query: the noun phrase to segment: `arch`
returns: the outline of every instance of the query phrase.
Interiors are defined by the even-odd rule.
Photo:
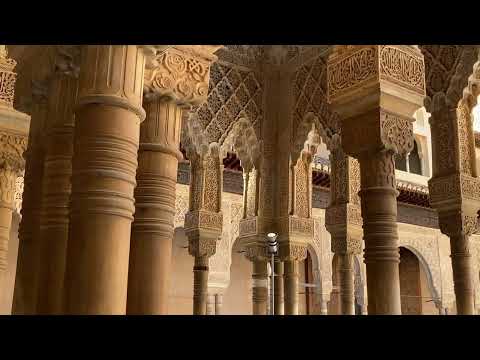
[[[427,283],[428,287],[433,299],[436,304],[442,300],[435,286],[431,270],[429,265],[425,258],[419,250],[415,247],[409,244],[399,244],[399,248],[403,247],[413,253],[417,258],[427,278]]]
[[[323,125],[323,122],[312,112],[307,112],[295,130],[292,145],[292,160],[294,164],[299,157],[302,151],[307,149],[313,155],[315,154],[322,141],[326,144],[328,150],[331,150],[332,137],[334,134],[331,129]]]
[[[225,157],[228,151],[234,151],[240,160],[242,168],[250,169],[254,167],[258,169],[261,156],[261,143],[258,139],[253,125],[247,116],[243,116],[238,118],[235,123],[231,128],[221,144],[221,151],[222,157]]]

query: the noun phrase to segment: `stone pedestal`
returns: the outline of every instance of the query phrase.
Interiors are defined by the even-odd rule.
[[[126,314],[126,307],[131,225],[134,211],[134,194],[140,124],[145,117],[142,102],[144,71],[144,51],[132,45],[84,46],[83,61],[80,68],[78,104],[75,121],[74,149],[69,240],[66,271],[66,314]]]

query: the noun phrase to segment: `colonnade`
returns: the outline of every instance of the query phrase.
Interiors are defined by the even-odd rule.
[[[167,314],[168,293],[175,208],[175,187],[182,130],[188,134],[185,145],[191,165],[190,207],[184,222],[190,253],[194,258],[193,314],[221,313],[222,294],[208,295],[208,259],[216,252],[216,243],[221,235],[222,152],[219,145],[208,141],[194,118],[185,119],[190,109],[206,101],[209,87],[209,74],[218,46],[173,46],[91,45],[78,47],[58,47],[53,71],[43,84],[35,84],[25,168],[25,185],[13,313],[19,314]],[[342,314],[354,314],[353,256],[361,251],[361,238],[365,241],[364,257],[367,268],[368,314],[400,314],[399,259],[394,155],[408,153],[413,146],[413,114],[423,103],[425,95],[425,67],[422,54],[416,46],[336,46],[328,60],[328,100],[340,118],[340,130],[336,135],[322,128],[321,119],[306,119],[307,136],[298,148],[286,146],[297,130],[280,132],[273,145],[267,141],[253,151],[238,152],[244,169],[244,212],[238,233],[253,267],[253,314],[266,314],[268,297],[266,233],[279,233],[279,260],[275,265],[275,314],[298,315],[298,263],[306,257],[306,245],[313,236],[311,165],[322,132],[327,134],[332,157],[332,200],[327,212],[327,229],[332,233],[332,250],[339,255]],[[452,260],[459,313],[472,313],[471,272],[465,242],[471,231],[464,229],[470,222],[461,217],[464,227],[458,226],[456,233],[446,229],[452,239]],[[1,175],[0,234],[8,234],[13,199],[8,196],[13,179],[23,166],[19,154],[23,153],[26,142],[24,138],[15,146],[16,162],[11,165],[6,156]],[[470,171],[467,175],[476,181],[476,173]],[[445,217],[444,212],[440,212],[441,228]],[[13,98],[7,104],[13,113]],[[465,211],[457,207],[453,216]],[[277,160],[274,170],[268,161]],[[478,210],[476,202],[467,208]]]

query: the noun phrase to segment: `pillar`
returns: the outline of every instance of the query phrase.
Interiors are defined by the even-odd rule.
[[[194,261],[194,266],[193,271],[194,275],[193,294],[193,315],[206,315],[207,304],[208,290],[208,275],[209,271],[208,262],[208,256],[195,256]]]
[[[215,294],[208,294],[207,298],[207,302],[206,315],[215,315]]]
[[[17,116],[14,123],[24,123],[29,135],[27,149],[23,155],[26,160],[25,169],[23,198],[21,211],[22,219],[19,228],[19,244],[12,310],[13,314],[35,314],[36,276],[36,263],[38,252],[37,244],[34,240],[34,234],[38,232],[38,218],[40,207],[40,187],[39,180],[42,176],[43,162],[43,126],[46,115],[46,90],[35,82],[32,86],[32,99],[31,120],[28,126],[28,116]],[[0,79],[7,83],[0,84],[2,102],[1,113],[9,117],[15,114],[21,114],[13,111],[14,85],[16,74],[12,71],[16,61],[7,58],[6,50],[3,46],[2,70],[4,74]]]
[[[360,158],[362,189],[360,193],[362,208],[363,226],[365,246],[364,253],[364,260],[366,265],[368,301],[368,313],[373,314],[401,314],[400,286],[399,277],[399,267],[400,257],[398,245],[397,218],[397,204],[396,200],[398,193],[396,189],[394,160],[392,151],[382,151],[378,153],[366,155]]]
[[[169,283],[171,264],[172,244],[174,231],[175,199],[178,163],[183,157],[179,150],[182,108],[173,101],[167,98],[158,97],[144,102],[147,116],[140,129],[140,144],[138,156],[137,185],[135,192],[135,217],[132,227],[128,291],[127,314],[167,314]]]
[[[267,261],[265,260],[254,259],[252,262],[253,266],[252,279],[252,303],[253,307],[252,311],[253,315],[268,315],[267,311],[268,303],[268,270]]]
[[[320,314],[323,315],[328,315],[328,302],[324,300],[321,300],[320,307]]]
[[[347,254],[338,254],[338,258],[340,294],[340,307],[342,315],[355,315],[355,308],[354,285],[354,277],[353,254]]]
[[[145,117],[142,102],[144,71],[144,51],[135,45],[85,45],[79,80],[79,93],[75,124],[69,240],[67,252],[66,279],[66,314],[126,314],[126,307],[131,225],[134,211],[134,194],[140,124]]]
[[[215,315],[222,315],[223,309],[222,311],[223,303],[223,295],[222,293],[218,293],[216,294],[215,295]]]
[[[472,276],[472,269],[469,239],[468,235],[462,234],[450,236],[451,258],[453,272],[454,288],[456,300],[457,315],[472,315],[476,314],[474,303],[474,284]]]
[[[12,219],[12,214],[15,207],[16,179],[21,175],[25,168],[25,160],[23,156],[27,146],[27,140],[29,121],[29,116],[13,109],[14,93],[16,78],[16,74],[13,70],[16,64],[14,60],[9,58],[5,45],[0,45],[0,272],[7,270],[8,248]]]
[[[274,287],[275,291],[274,296],[274,311],[275,315],[284,315],[284,266],[283,262],[279,261],[274,261]]]
[[[284,307],[285,315],[298,315],[298,275],[298,260],[285,260],[284,263]]]
[[[47,132],[42,185],[42,189],[39,237],[39,254],[37,300],[36,310],[37,314],[63,314],[64,282],[69,223],[69,207],[70,203],[74,126],[74,108],[76,100],[78,85],[78,69],[74,63],[74,53],[67,53],[64,48],[60,48],[56,58],[56,69],[50,84],[48,109]]]
[[[399,251],[398,246],[396,188],[394,154],[407,155],[413,148],[413,115],[423,104],[426,93],[425,88],[425,66],[423,56],[417,46],[403,45],[341,45],[336,47],[329,57],[327,67],[328,100],[340,118],[342,148],[345,153],[359,160],[360,166],[360,187],[361,211],[363,223],[363,236],[365,243],[364,254],[367,276],[368,310],[369,314],[386,315],[396,315],[401,313],[399,274]]]

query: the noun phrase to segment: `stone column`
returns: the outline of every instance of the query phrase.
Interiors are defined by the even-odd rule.
[[[478,274],[472,273],[470,235],[478,231],[478,212],[480,208],[480,183],[476,161],[476,153],[472,122],[472,109],[477,103],[477,99],[480,92],[478,85],[480,78],[480,61],[474,64],[473,74],[468,79],[468,85],[465,89],[460,88],[455,91],[449,90],[446,95],[442,93],[436,93],[431,101],[426,101],[426,109],[432,114],[429,120],[432,134],[433,175],[429,182],[430,205],[438,211],[440,231],[450,237],[451,255],[457,311],[459,315],[475,315],[474,298],[474,287],[473,280]],[[465,79],[471,73],[471,69],[465,69],[465,64],[461,63],[457,70],[463,70]],[[456,81],[452,86],[462,84]],[[456,75],[459,79],[463,77]]]
[[[457,314],[462,315],[472,315],[476,314],[474,303],[474,298],[475,294],[474,289],[474,284],[472,274],[471,254],[469,250],[469,236],[465,234],[458,234],[460,235],[450,237],[452,267],[453,271],[454,287],[456,299]]]
[[[39,238],[39,253],[37,298],[36,313],[41,314],[59,314],[63,312],[65,266],[69,224],[69,207],[70,203],[74,126],[74,108],[76,101],[78,85],[78,67],[74,62],[79,54],[79,48],[59,47],[56,59],[55,73],[50,83],[48,112],[46,145],[43,174]]]
[[[285,315],[298,315],[298,276],[298,261],[294,260],[285,260],[284,263],[284,305]]]
[[[253,259],[252,264],[253,264],[252,281],[252,295],[253,315],[268,315],[267,311],[268,299],[268,274],[267,261],[259,259]]]
[[[274,296],[274,311],[275,315],[284,315],[284,266],[283,262],[279,261],[275,261],[274,266],[275,273],[274,280],[274,287],[275,291]]]
[[[344,315],[355,315],[354,279],[354,256],[361,253],[362,225],[360,206],[360,200],[358,193],[360,186],[360,167],[357,160],[345,155],[341,147],[341,137],[336,133],[332,138],[330,144],[331,178],[331,196],[330,203],[326,210],[326,228],[330,232],[332,252],[338,256],[338,262],[340,313]]]
[[[146,66],[145,75],[145,93],[144,105],[147,116],[140,129],[140,144],[138,156],[137,185],[135,192],[135,219],[132,225],[127,310],[127,314],[167,314],[168,296],[175,209],[175,192],[177,179],[178,161],[184,158],[179,149],[183,110],[190,105],[197,105],[206,100],[209,78],[209,65],[216,58],[195,55],[185,49],[181,50],[172,47],[158,52]],[[192,52],[201,46],[191,46]],[[161,82],[166,79],[172,82]]]
[[[223,299],[223,295],[222,293],[218,293],[216,294],[215,295],[215,315],[222,315]]]
[[[214,144],[209,148],[208,153],[201,156],[195,153],[193,147],[188,147],[187,153],[191,163],[190,209],[185,218],[185,232],[189,242],[189,254],[195,257],[194,267],[193,310],[194,315],[205,315],[207,296],[209,264],[209,257],[213,256],[216,250],[216,244],[222,234],[223,218],[221,211],[222,177],[223,166],[219,157],[218,147]]]
[[[207,298],[207,302],[206,307],[207,305],[206,311],[206,315],[215,315],[215,294],[208,294]]]
[[[321,315],[328,315],[328,305],[327,301],[323,300],[321,300],[321,302],[320,307],[321,305],[320,311]]]
[[[416,46],[379,45],[343,45],[336,47],[328,60],[328,100],[341,118],[342,146],[345,153],[358,159],[360,164],[361,189],[360,193],[363,224],[363,235],[365,242],[364,256],[367,272],[368,298],[368,311],[372,314],[401,314],[399,275],[399,252],[398,248],[396,188],[394,154],[406,155],[413,147],[413,115],[418,108],[422,106],[425,95],[425,67],[422,55]]]
[[[145,112],[142,108],[142,98],[145,60],[143,50],[134,45],[93,45],[84,47],[79,82],[78,104],[75,121],[74,148],[69,236],[66,271],[66,314],[126,314],[126,307],[131,225],[134,211],[134,194],[140,126],[145,117]]]
[[[46,113],[46,89],[32,85],[32,106],[31,115],[34,120],[29,122],[29,116],[14,110],[13,106],[16,75],[13,70],[16,64],[14,60],[7,57],[6,48],[3,44],[0,48],[0,116],[2,120],[2,127],[9,127],[14,131],[2,134],[4,150],[15,150],[10,156],[13,161],[16,157],[15,152],[22,156],[22,146],[28,147],[23,156],[26,160],[24,182],[24,188],[22,206],[22,218],[19,229],[19,245],[17,261],[15,285],[12,310],[12,314],[35,314],[36,262],[38,251],[33,236],[37,231],[40,198],[40,187],[38,183],[42,175],[43,149],[42,145],[43,133],[43,125]],[[8,242],[11,219],[8,214],[9,192],[2,190],[3,203],[8,206],[3,211],[3,220],[4,235]],[[16,182],[9,175],[7,158],[4,158],[3,182],[7,191],[10,181]],[[4,256],[7,250],[7,243],[3,242]],[[17,159],[19,167],[24,159]],[[29,135],[28,141],[25,137]],[[2,256],[3,261],[7,259]]]
[[[29,121],[29,116],[17,111],[13,107],[16,73],[13,72],[16,62],[12,59],[9,60],[5,45],[0,45],[0,272],[7,270],[8,249],[13,211],[15,207],[16,179],[21,175],[25,168],[25,162],[23,154],[27,146],[27,140]]]

